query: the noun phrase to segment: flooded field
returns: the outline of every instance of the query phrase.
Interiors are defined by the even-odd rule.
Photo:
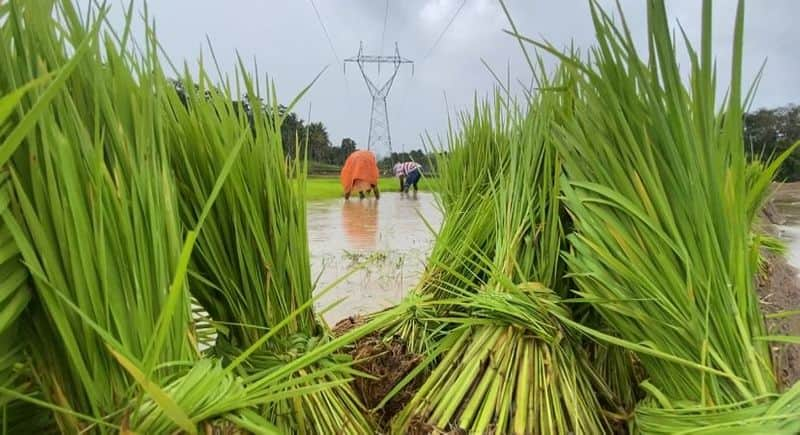
[[[434,239],[431,228],[438,230],[441,223],[441,214],[437,207],[433,194],[427,193],[404,195],[397,193],[383,193],[380,200],[369,199],[345,201],[341,199],[309,202],[308,207],[308,228],[312,267],[312,277],[318,278],[317,291],[324,289],[360,265],[364,266],[319,299],[317,305],[321,310],[341,301],[323,314],[330,324],[350,315],[370,313],[398,302],[416,282]]]
[[[408,196],[397,193],[384,193],[380,200],[364,199],[311,201],[308,205],[308,223],[309,241],[312,259],[312,276],[318,280],[317,287],[318,291],[327,287],[359,266],[364,266],[338,284],[317,302],[318,308],[323,309],[339,302],[323,314],[330,324],[350,315],[370,313],[393,304],[400,300],[417,281],[435,237],[427,224],[437,231],[441,223],[441,215],[431,192]],[[800,269],[800,183],[782,184],[775,197],[774,205],[784,221],[777,226],[780,237],[788,243],[787,261],[795,267]]]
[[[776,192],[773,202],[783,222],[776,227],[780,230],[779,236],[788,243],[787,261],[795,267],[800,269],[800,183],[787,183],[780,186]]]
[[[323,315],[331,324],[349,315],[369,313],[391,305],[400,300],[417,281],[435,237],[427,224],[437,231],[441,223],[441,215],[431,192],[408,196],[397,193],[384,193],[379,201],[372,199],[346,201],[342,199],[313,201],[308,204],[308,227],[312,266],[312,276],[319,279],[317,286],[318,291],[327,287],[359,266],[364,266],[348,277],[320,299],[316,305],[322,310],[339,301]],[[791,183],[780,186],[773,202],[784,222],[777,226],[781,238],[789,244],[788,263],[800,269],[800,183]]]

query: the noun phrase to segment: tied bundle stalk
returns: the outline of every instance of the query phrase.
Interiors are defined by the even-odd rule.
[[[392,422],[393,432],[400,433],[410,430],[455,430],[470,433],[601,433],[608,425],[596,396],[593,381],[596,377],[584,359],[580,341],[559,319],[572,317],[561,300],[566,290],[560,253],[565,241],[559,197],[560,166],[550,139],[551,124],[561,104],[561,96],[551,92],[532,97],[527,113],[523,114],[509,101],[511,130],[507,168],[495,174],[488,189],[493,207],[494,248],[472,253],[487,280],[477,285],[466,278],[461,291],[455,287],[448,289],[449,299],[440,301],[449,308],[439,321],[456,325],[439,343],[434,353],[441,355],[427,380],[405,408]]]
[[[436,343],[445,336],[449,325],[435,320],[449,309],[440,301],[451,298],[454,292],[476,292],[488,279],[482,264],[482,256],[490,256],[495,246],[495,229],[494,202],[490,199],[496,175],[506,170],[509,160],[513,122],[510,109],[499,92],[495,92],[492,102],[475,100],[472,111],[459,114],[459,131],[451,127],[448,133],[446,151],[440,159],[437,201],[443,213],[443,220],[420,280],[405,301],[410,308],[381,334],[385,337],[400,338],[412,353],[427,354],[434,350]]]

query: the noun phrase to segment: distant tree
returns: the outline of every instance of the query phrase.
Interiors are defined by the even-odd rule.
[[[339,165],[343,165],[347,157],[356,150],[357,146],[356,142],[352,138],[347,137],[347,138],[342,139],[335,161],[332,163]]]
[[[282,141],[286,154],[290,156],[294,156],[296,148],[300,147],[301,151],[305,142],[304,123],[294,112],[285,113],[286,108],[282,106],[280,108],[284,119],[281,125],[281,133]]]
[[[314,161],[320,162],[329,163],[330,150],[330,143],[325,125],[320,122],[314,122],[307,124],[308,158]]]
[[[279,105],[277,109],[278,115],[282,120],[280,131],[284,151],[289,158],[294,158],[298,150],[306,155],[312,163],[320,163],[330,165],[343,165],[348,155],[356,150],[356,142],[348,137],[343,139],[339,147],[332,146],[326,126],[321,122],[313,122],[307,123],[295,113],[290,111],[286,106]],[[230,101],[233,112],[240,116],[246,116],[255,135],[255,124],[253,106],[257,106],[264,114],[267,122],[278,122],[274,115],[273,109],[265,104],[263,100],[259,98],[251,99],[246,94],[239,101]],[[213,95],[222,93],[217,89],[212,87],[204,90],[202,95],[199,85],[195,84],[185,85],[181,80],[171,80],[174,88],[181,102],[188,107],[193,98],[203,98],[208,99]],[[315,165],[321,168],[325,165]]]
[[[393,152],[387,157],[380,160],[378,164],[381,171],[386,174],[390,174],[392,169],[393,165],[400,162],[413,161],[420,163],[424,169],[424,173],[431,175],[436,173],[438,169],[437,163],[438,153],[425,153],[423,150],[419,149],[408,152]]]
[[[341,151],[347,155],[348,155],[356,150],[356,142],[352,139],[348,137],[343,139],[342,138],[341,146],[340,144]]]
[[[336,165],[341,165],[349,154],[355,150],[356,144],[351,138],[342,139],[342,146],[338,147],[332,146],[326,126],[321,122],[306,123],[295,112],[285,113],[286,108],[282,107],[284,119],[281,129],[282,140],[285,151],[290,157],[294,157],[296,147],[307,152],[308,159],[314,162]]]
[[[745,115],[744,139],[746,150],[752,157],[767,160],[782,153],[800,139],[800,107],[795,104],[771,109],[763,109]],[[778,172],[778,179],[789,181],[800,181],[800,152],[793,152],[785,161]]]

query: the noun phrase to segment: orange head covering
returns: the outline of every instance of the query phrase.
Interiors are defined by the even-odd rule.
[[[362,150],[358,150],[349,155],[341,171],[340,180],[345,193],[351,193],[354,191],[368,190],[372,185],[377,185],[379,176],[379,172],[376,157],[371,151]]]

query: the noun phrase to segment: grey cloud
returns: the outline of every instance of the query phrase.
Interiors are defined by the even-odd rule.
[[[325,122],[335,145],[345,136],[366,147],[370,100],[357,69],[349,66],[345,75],[339,60],[355,54],[362,39],[369,53],[379,52],[384,19],[385,0],[315,0],[336,51],[334,56],[308,0],[284,2],[257,0],[149,0],[149,11],[156,18],[161,41],[172,60],[194,64],[209,35],[224,71],[233,72],[236,49],[249,62],[255,57],[261,72],[266,72],[276,83],[281,101],[287,101],[328,64],[329,68],[296,110],[306,118],[310,103],[312,119]],[[446,95],[451,112],[470,107],[474,94],[487,95],[495,82],[480,61],[484,59],[504,77],[509,64],[513,78],[527,82],[530,76],[516,40],[501,31],[509,27],[496,0],[469,0],[429,58],[422,60],[462,0],[391,0],[383,52],[388,52],[397,40],[402,55],[417,60],[414,76],[408,68],[400,72],[388,101],[395,150],[420,147],[419,135],[428,130],[434,135],[445,132],[447,121]],[[745,74],[752,79],[765,58],[770,58],[754,105],[758,107],[800,102],[800,80],[796,80],[800,59],[796,54],[800,36],[794,20],[800,15],[800,3],[793,0],[748,1],[747,6],[745,44]],[[546,39],[557,46],[574,45],[585,48],[592,42],[593,34],[586,0],[506,0],[521,33],[539,39]],[[728,79],[735,0],[716,0],[713,40],[719,67],[719,81],[723,83]],[[699,41],[700,0],[668,0],[668,8],[673,17],[682,24],[691,40]],[[646,28],[644,2],[639,0],[621,1],[633,33],[642,42]],[[121,6],[116,6],[112,19],[121,22]],[[603,4],[614,5],[613,0],[603,0]]]

